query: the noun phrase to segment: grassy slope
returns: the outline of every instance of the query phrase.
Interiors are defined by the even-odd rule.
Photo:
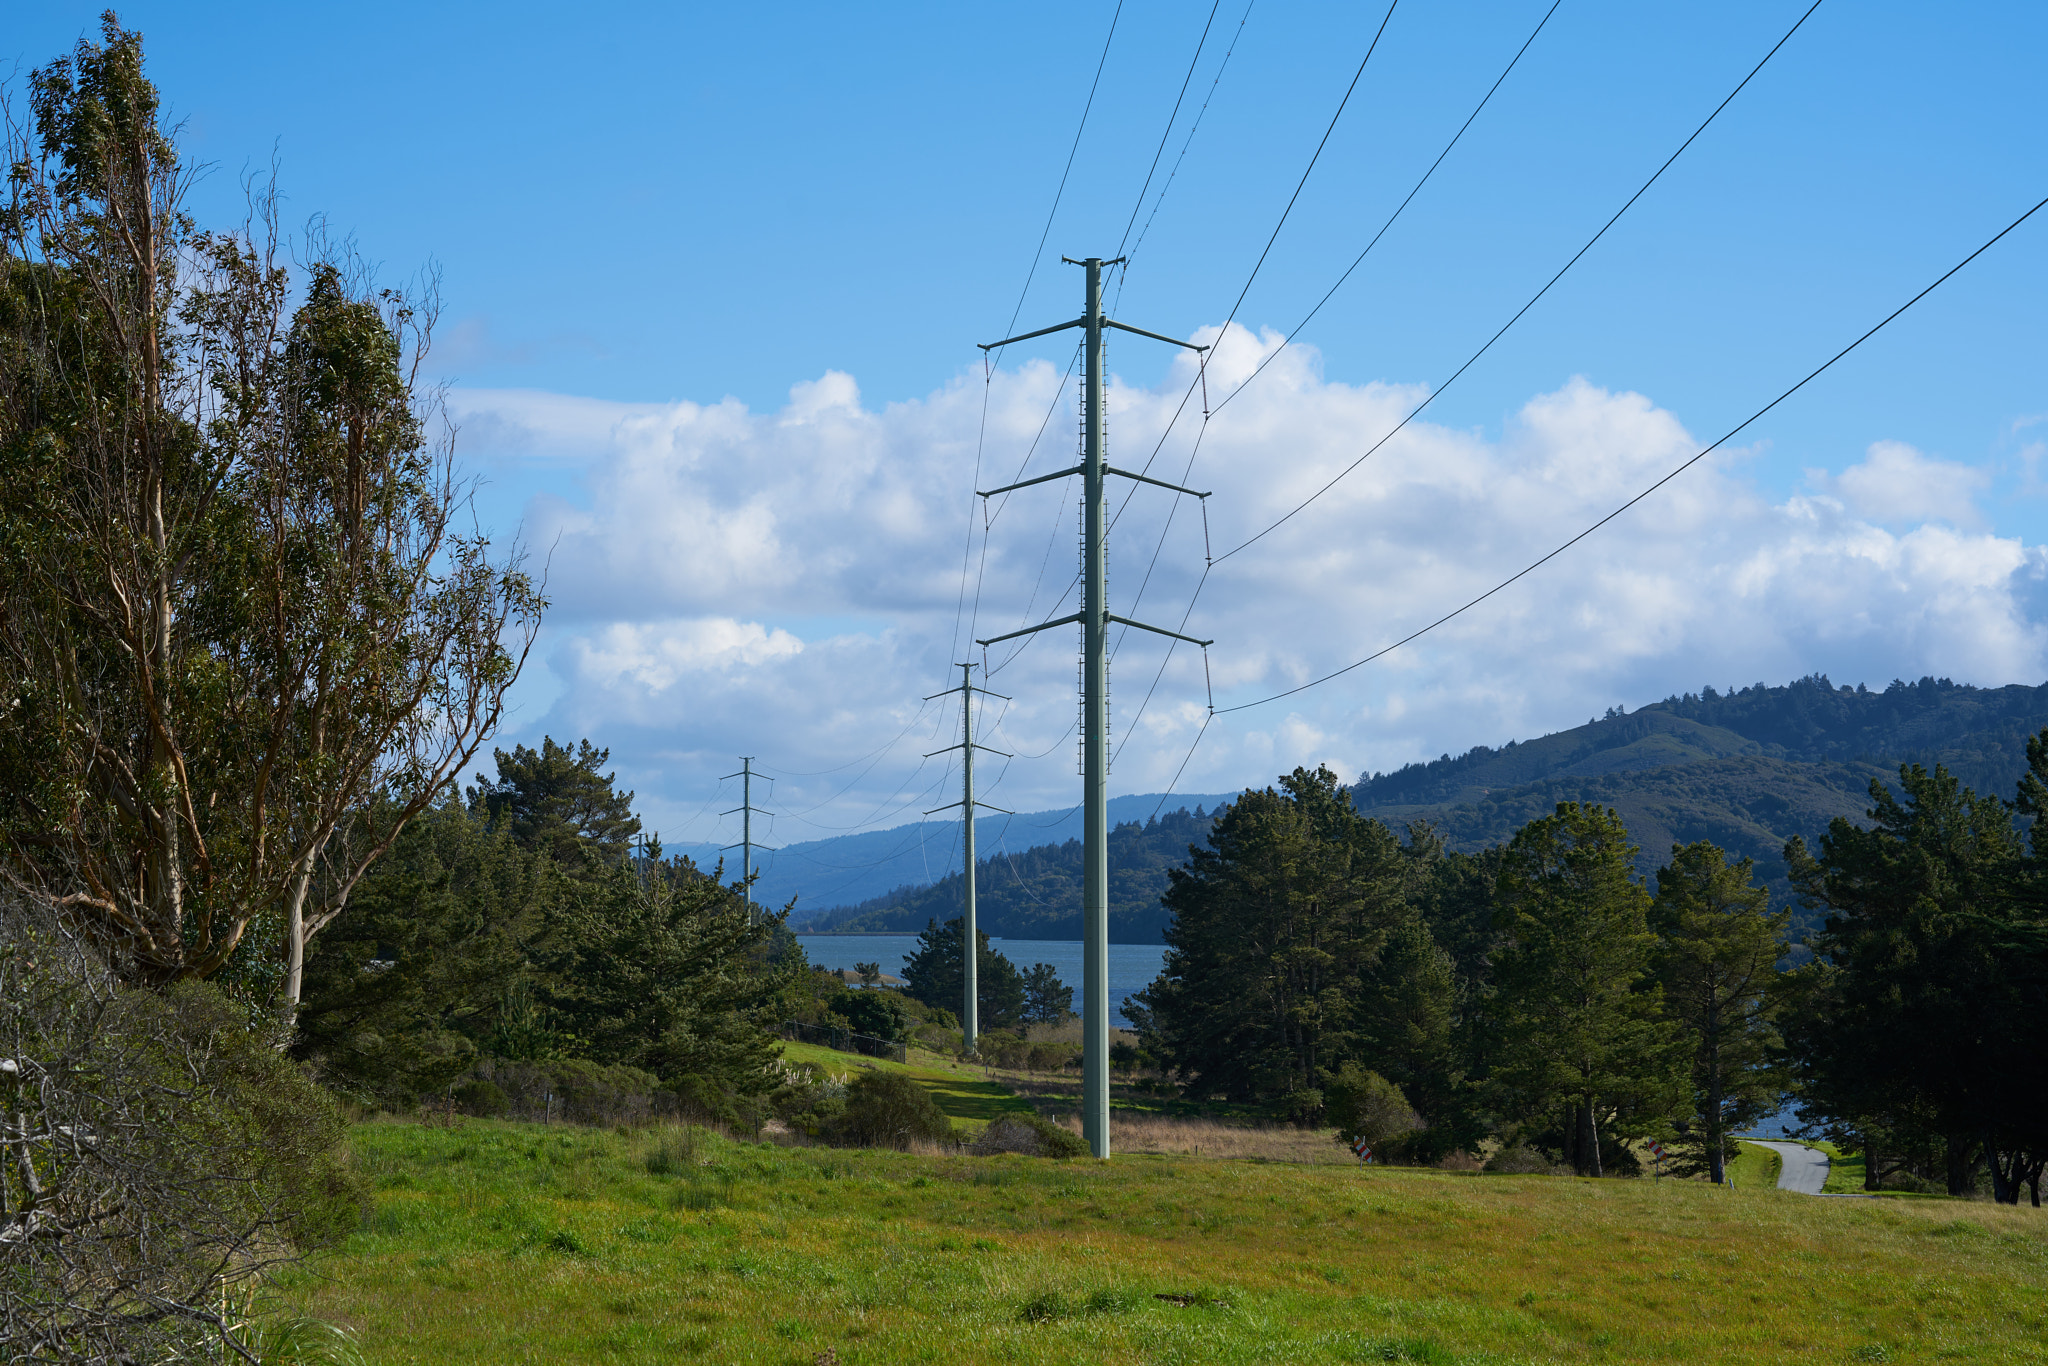
[[[786,1042],[781,1045],[784,1058],[791,1062],[812,1064],[835,1076],[848,1076],[865,1067],[908,1075],[925,1087],[941,1110],[970,1129],[977,1129],[1003,1112],[1031,1113],[1032,1105],[1002,1083],[982,1079],[981,1069],[960,1064],[922,1049],[909,1049],[907,1064],[842,1052],[810,1044]]]
[[[287,1284],[296,1308],[355,1329],[368,1362],[666,1362],[682,1359],[773,1363],[866,1362],[1685,1361],[1920,1359],[2048,1360],[2048,1222],[2031,1209],[1809,1199],[1751,1187],[1729,1192],[1690,1182],[1605,1181],[1127,1157],[1108,1165],[781,1148],[705,1139],[682,1175],[650,1175],[645,1157],[662,1136],[473,1122],[453,1131],[394,1124],[358,1127],[354,1146],[378,1197],[367,1227]],[[1171,1293],[1224,1301],[1183,1307],[1153,1297]]]
[[[1739,1143],[1736,1154],[1727,1160],[1728,1173],[1734,1180],[1738,1190],[1775,1190],[1782,1171],[1782,1158],[1773,1150],[1751,1143]]]

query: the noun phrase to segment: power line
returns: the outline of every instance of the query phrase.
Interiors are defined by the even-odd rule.
[[[1234,52],[1236,43],[1241,37],[1255,0],[1249,0],[1217,71],[1202,106],[1191,123],[1187,137],[1173,167],[1153,204],[1153,208],[1127,255],[1133,259],[1142,246],[1185,157],[1205,117],[1206,113]],[[1128,274],[1128,261],[1118,275],[1118,301],[1120,305],[1121,290]]]
[[[1234,388],[1209,411],[1210,418],[1261,374],[1321,310],[1346,282],[1438,169],[1511,73],[1564,0],[1554,0],[1551,6],[1471,113],[1408,194],[1345,271],[1315,305],[1246,379]]]
[[[1106,62],[1120,16],[1123,0],[1118,0],[1081,119],[1050,211],[1011,321],[1004,331],[1013,331],[1035,275],[1036,266],[1043,257],[1045,246],[1078,150]]]
[[[1303,173],[1229,315],[1233,320],[1269,254],[1336,126],[1375,51],[1399,0],[1392,0],[1370,45],[1314,153]],[[1227,332],[1229,320],[1224,325]]]
[[[1203,51],[1221,0],[1214,0],[1190,64],[1150,166],[1115,254],[1121,257],[1127,244],[1168,141]]]
[[[2048,198],[2044,198],[1856,339],[1733,428],[1611,512],[1510,577],[1448,613],[1365,658],[1312,681],[1256,701],[1218,709],[1218,714],[1239,711],[1276,701],[1317,686],[1391,653],[1496,595],[1622,515],[1766,415],[1857,348],[2048,205]]]
[[[1604,236],[1609,229],[1648,191],[1818,9],[1823,0],[1816,0],[1694,131],[1627,201],[1517,312],[1440,386],[1431,392],[1392,429],[1301,504],[1214,560],[1219,564],[1263,538],[1310,505],[1392,439],[1486,353],[1511,328]]]

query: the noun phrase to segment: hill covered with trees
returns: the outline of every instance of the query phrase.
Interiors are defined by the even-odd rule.
[[[1473,851],[1504,842],[1520,827],[1567,800],[1615,807],[1643,851],[1638,871],[1646,876],[1674,845],[1704,840],[1756,861],[1759,877],[1780,904],[1791,897],[1783,847],[1794,835],[1812,839],[1837,816],[1864,823],[1872,779],[1895,785],[1900,764],[1944,765],[1964,785],[1983,791],[2010,791],[2027,768],[2026,739],[2048,724],[2048,685],[1977,688],[1931,677],[1878,690],[1834,685],[1822,674],[1777,687],[1761,684],[1722,693],[1710,687],[1627,712],[1617,708],[1585,725],[1543,737],[1363,776],[1350,790],[1355,808],[1398,828],[1417,822],[1430,822],[1454,849]]]
[[[1641,849],[1637,873],[1647,878],[1674,846],[1704,840],[1755,863],[1759,879],[1781,906],[1793,897],[1783,847],[1794,836],[1813,839],[1838,817],[1864,823],[1872,779],[1894,785],[1901,763],[1938,764],[1978,791],[2008,791],[2026,770],[2026,739],[2048,725],[2048,685],[1983,689],[1930,677],[1873,691],[1815,675],[1788,684],[1684,694],[1628,712],[1620,708],[1567,731],[1360,777],[1348,790],[1356,810],[1401,832],[1427,822],[1451,849],[1474,852],[1507,842],[1516,830],[1568,800],[1616,809]],[[978,924],[997,938],[1079,938],[1081,841],[1069,840],[983,860],[978,885]],[[1186,861],[1189,844],[1204,844],[1216,812],[1198,807],[1115,827],[1110,842],[1112,941],[1155,943],[1168,920],[1158,898],[1167,888],[1167,870]],[[961,913],[961,876],[957,873],[927,886],[905,886],[855,905],[822,911],[807,929],[912,932]],[[1818,924],[1799,911],[1795,938]]]
[[[977,883],[977,926],[997,938],[1074,940],[1081,938],[1081,840],[1071,839],[1011,855],[1002,851],[980,862]],[[1109,935],[1111,942],[1157,944],[1169,918],[1160,898],[1167,887],[1169,869],[1187,861],[1190,846],[1205,843],[1214,815],[1199,806],[1113,827],[1109,842]],[[963,903],[962,875],[958,871],[933,884],[905,886],[853,906],[826,912],[805,927],[812,930],[912,933],[959,916]]]

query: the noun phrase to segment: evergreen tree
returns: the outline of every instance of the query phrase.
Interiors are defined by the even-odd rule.
[[[1358,1009],[1363,987],[1390,930],[1404,918],[1400,848],[1384,824],[1359,818],[1329,769],[1298,769],[1281,780],[1281,790],[1248,791],[1216,817],[1207,849],[1194,849],[1189,866],[1173,870],[1165,901],[1173,916],[1163,974],[1136,1001],[1149,1015],[1152,1048],[1198,1095],[1220,1091],[1233,1100],[1265,1103],[1299,1118],[1320,1112],[1324,1078],[1361,1048]]]
[[[2013,1077],[2014,1060],[2029,1053],[2028,1002],[2038,998],[2044,920],[2028,903],[2039,859],[2025,860],[2010,808],[1996,797],[1978,797],[1945,769],[1900,768],[1898,795],[1873,781],[1869,829],[1837,819],[1812,855],[1797,839],[1786,850],[1795,885],[1809,901],[1830,911],[1814,946],[1818,961],[1800,974],[1798,1006],[1786,1024],[1807,1113],[1846,1146],[1863,1149],[1872,1173],[1916,1149],[1934,1149],[1951,1194],[1973,1191],[1979,1156],[1990,1159],[1998,1199],[2016,1198],[2017,1180],[2048,1143],[2027,1114],[2040,1106]],[[2039,811],[2047,759],[2038,740],[2030,747],[2033,786],[2022,785],[2021,800]]]
[[[1782,1044],[1774,1022],[1780,999],[1775,964],[1785,951],[1790,911],[1770,912],[1768,891],[1753,885],[1754,862],[1746,857],[1731,865],[1720,848],[1704,841],[1673,848],[1671,863],[1658,871],[1650,924],[1659,937],[1653,967],[1663,989],[1665,1013],[1681,1027],[1691,1054],[1692,1117],[1681,1129],[1677,1170],[1682,1174],[1703,1172],[1717,1185],[1724,1180],[1726,1138],[1781,1108],[1787,1080],[1776,1058]]]
[[[1375,967],[1366,977],[1358,1007],[1362,1055],[1372,1070],[1394,1084],[1423,1117],[1428,1129],[1407,1143],[1413,1155],[1424,1158],[1440,1157],[1480,1138],[1468,1112],[1463,1063],[1458,1050],[1455,966],[1451,955],[1438,946],[1426,927],[1417,920],[1392,931]]]
[[[530,1000],[525,953],[527,943],[573,890],[547,857],[521,850],[504,831],[490,831],[460,804],[449,800],[408,826],[389,855],[371,868],[342,914],[317,941],[309,962],[293,1054],[311,1063],[326,1084],[361,1099],[399,1107],[457,1077],[485,1050],[504,1056],[531,1056],[531,1042],[522,1050],[501,1038],[505,1002],[517,1009]]]
[[[1073,1015],[1073,988],[1062,983],[1053,965],[1038,962],[1025,972],[1023,979],[1025,1002],[1024,1018],[1027,1023],[1061,1024]]]
[[[905,992],[931,1008],[957,1012],[964,1000],[963,920],[959,916],[941,925],[933,920],[919,936],[917,948],[904,960]],[[1025,1022],[1027,1004],[1025,980],[1008,958],[990,948],[988,935],[977,930],[977,1002],[980,1030],[1011,1029]]]
[[[615,775],[599,772],[609,758],[609,750],[595,747],[585,738],[572,749],[545,737],[539,752],[524,746],[494,751],[498,773],[495,781],[478,776],[479,786],[470,790],[471,801],[487,812],[492,822],[508,828],[521,847],[544,851],[572,873],[593,865],[614,865],[622,861],[641,822],[630,813],[634,793],[614,791]]]
[[[729,1113],[737,1101],[772,1089],[779,1048],[771,1031],[787,988],[809,973],[799,949],[771,962],[768,954],[783,916],[766,916],[684,858],[662,861],[657,848],[643,866],[615,864],[559,917],[541,948],[540,994],[576,1051],[596,1061],[637,1067],[715,1110]]]
[[[1567,802],[1517,832],[1504,854],[1497,892],[1497,925],[1507,941],[1495,960],[1496,1087],[1507,1113],[1526,1124],[1562,1118],[1558,1145],[1580,1173],[1600,1177],[1624,1151],[1618,1139],[1657,1131],[1676,1098],[1675,1051],[1659,1011],[1660,993],[1649,971],[1655,942],[1646,922],[1650,896],[1630,875],[1636,851],[1615,812]]]

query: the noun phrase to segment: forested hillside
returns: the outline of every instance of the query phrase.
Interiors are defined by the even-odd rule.
[[[1075,940],[1081,937],[1080,887],[1081,841],[1072,839],[1011,855],[1001,852],[981,862],[977,886],[977,921],[979,930],[998,938]],[[1168,919],[1160,898],[1168,883],[1167,870],[1186,861],[1190,845],[1204,843],[1214,816],[1199,806],[1113,827],[1109,842],[1109,937],[1112,942],[1157,944]],[[957,872],[929,886],[906,886],[851,907],[829,912],[806,927],[815,930],[917,932],[933,919],[942,923],[962,914],[962,876]]]
[[[1637,871],[1647,877],[1675,845],[1703,840],[1756,861],[1759,879],[1782,906],[1792,898],[1782,848],[1795,835],[1814,840],[1836,816],[1863,822],[1872,779],[1894,783],[1900,763],[1947,766],[1967,787],[2007,797],[2026,768],[2025,739],[2048,725],[2048,685],[1981,689],[1931,677],[1876,692],[1814,676],[1783,685],[1682,695],[1547,736],[1361,777],[1349,791],[1356,808],[1402,832],[1425,820],[1455,849],[1473,851],[1506,842],[1518,828],[1569,800],[1616,808],[1642,852]],[[1070,840],[984,860],[978,887],[979,925],[992,935],[1007,938],[1079,938],[1080,841]],[[1167,869],[1185,860],[1188,844],[1204,842],[1215,811],[1196,807],[1149,822],[1120,824],[1110,836],[1112,941],[1158,943]],[[912,932],[960,913],[961,883],[958,873],[930,886],[905,886],[853,906],[824,912],[809,928]],[[1799,934],[1815,927],[1798,911]]]
[[[2026,767],[2025,739],[2048,725],[2048,685],[1981,689],[1934,678],[1894,683],[1882,692],[1834,685],[1822,674],[1781,686],[1686,694],[1544,737],[1364,776],[1350,791],[1357,809],[1397,826],[1428,820],[1455,849],[1475,850],[1506,841],[1518,827],[1567,800],[1615,807],[1643,852],[1639,870],[1646,874],[1678,843],[1706,840],[1757,861],[1759,877],[1782,903],[1791,896],[1782,846],[1794,834],[1813,840],[1836,815],[1863,822],[1871,778],[1893,783],[1900,763],[1947,766],[1967,787],[2008,798]]]

